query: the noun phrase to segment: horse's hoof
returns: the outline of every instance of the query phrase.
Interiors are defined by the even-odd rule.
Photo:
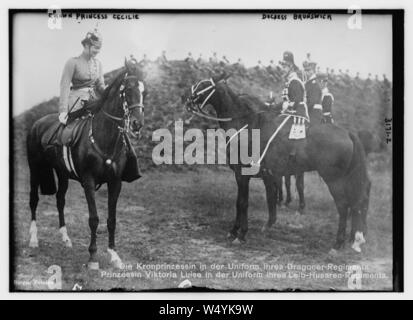
[[[290,223],[289,226],[290,228],[300,230],[304,228],[304,226],[300,223]]]
[[[119,256],[115,250],[111,249],[108,248],[107,250],[111,257],[110,263],[111,263],[114,268],[121,269],[123,268],[123,264],[122,261]]]
[[[67,248],[72,248],[72,246],[73,248],[72,243],[70,239],[68,239],[64,241],[66,249]]]
[[[361,253],[361,248],[357,245],[354,243],[351,247],[352,249],[358,253]]]
[[[94,271],[100,270],[99,269],[99,262],[88,262],[88,269]]]
[[[361,244],[355,241],[352,245],[351,248],[358,253],[361,253],[362,251],[360,245]]]
[[[355,234],[355,238],[354,242],[351,247],[353,247],[351,248],[357,252],[357,253],[361,253],[362,250],[361,249],[360,245],[364,244],[366,241],[362,232],[358,231]]]
[[[333,256],[337,256],[338,255],[338,251],[335,249],[333,248],[329,251],[329,255]]]
[[[121,260],[119,259],[120,260],[115,260],[111,261],[111,263],[113,267],[114,268],[118,269],[122,269],[124,265],[123,264]]]
[[[235,237],[232,233],[229,232],[227,235],[227,237],[226,237],[228,241],[232,242],[233,241],[236,239],[236,235]]]
[[[301,215],[305,215],[306,213],[306,209],[304,208],[300,208],[298,211],[299,214]]]
[[[246,243],[246,240],[242,240],[238,238],[237,238],[233,240],[232,243],[234,245],[242,245]]]
[[[29,247],[32,248],[38,248],[39,245],[37,240],[33,240],[32,242],[32,239],[29,243]]]

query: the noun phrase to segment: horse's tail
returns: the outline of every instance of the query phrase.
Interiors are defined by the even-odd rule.
[[[362,144],[366,155],[367,155],[372,152],[375,148],[375,142],[374,137],[372,133],[366,130],[361,130],[357,132],[357,135]]]
[[[37,131],[35,126],[29,133],[27,137],[27,156],[29,164],[30,172],[31,188],[37,188],[37,186],[40,186],[40,191],[42,195],[52,195],[57,192],[53,169],[46,160],[43,156],[43,151],[41,146],[36,135]]]
[[[353,143],[353,151],[352,158],[347,176],[346,191],[351,211],[357,216],[358,220],[363,232],[367,232],[367,227],[366,218],[368,209],[371,183],[368,174],[366,162],[366,157],[363,145],[357,135],[349,133],[350,138]]]
[[[359,138],[353,133],[349,131],[349,136],[353,144],[353,151],[351,161],[349,167],[347,176],[354,186],[351,187],[356,189],[353,190],[361,191],[360,188],[364,188],[369,180],[367,171],[366,160],[366,155],[365,148]]]

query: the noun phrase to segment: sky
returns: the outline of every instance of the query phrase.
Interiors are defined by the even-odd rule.
[[[20,13],[14,18],[13,50],[14,116],[59,94],[59,83],[64,64],[71,57],[78,56],[82,50],[80,42],[88,31],[93,29],[98,23],[98,28],[103,37],[103,47],[98,57],[102,63],[105,73],[121,66],[125,56],[132,54],[139,60],[145,54],[151,59],[156,59],[165,49],[168,59],[184,59],[190,51],[196,59],[201,52],[204,58],[209,58],[215,51],[220,58],[224,55],[233,63],[240,57],[248,67],[256,64],[259,59],[266,66],[272,58],[275,62],[281,60],[283,51],[288,50],[294,53],[296,64],[300,67],[308,51],[321,68],[330,67],[337,71],[349,69],[352,75],[359,71],[363,78],[369,73],[381,75],[385,74],[392,80],[392,24],[390,15],[362,15],[362,29],[350,29],[347,23],[350,15],[332,15],[332,19],[294,20],[291,14],[284,20],[262,19],[262,14],[257,13],[239,14],[163,14],[147,13],[139,14],[139,19],[127,20],[117,20],[107,13],[107,19],[89,19],[63,18],[61,29],[49,29],[48,24],[48,15],[39,13]]]

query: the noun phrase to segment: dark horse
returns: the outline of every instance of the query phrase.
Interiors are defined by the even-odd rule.
[[[31,212],[30,247],[38,247],[36,220],[36,210],[39,198],[38,193],[39,186],[42,194],[49,195],[56,194],[57,206],[59,217],[59,230],[67,247],[72,246],[65,224],[64,213],[65,197],[68,187],[68,180],[72,179],[80,182],[84,190],[89,209],[89,226],[91,231],[89,269],[98,269],[96,237],[99,220],[95,200],[95,192],[100,185],[107,183],[108,189],[108,213],[107,226],[109,235],[108,248],[112,264],[118,268],[121,264],[121,260],[115,250],[116,206],[121,189],[122,181],[133,181],[140,177],[137,170],[137,160],[128,135],[137,136],[143,125],[144,118],[143,107],[143,76],[135,59],[125,61],[125,66],[119,70],[119,73],[102,94],[100,99],[93,104],[93,111],[88,114],[85,126],[77,142],[70,149],[75,172],[70,172],[66,167],[62,154],[63,147],[45,143],[45,138],[59,126],[57,114],[50,114],[36,121],[30,131],[27,138],[27,153],[30,170],[30,206]],[[57,174],[58,185],[57,191],[53,171]]]
[[[334,249],[343,248],[345,241],[347,216],[351,215],[352,221],[351,240],[355,240],[352,247],[357,251],[361,251],[360,244],[365,243],[364,236],[367,230],[366,220],[368,208],[370,184],[366,168],[364,149],[356,135],[332,124],[313,126],[307,129],[306,138],[299,140],[290,140],[288,136],[290,125],[294,120],[282,115],[276,117],[270,116],[266,112],[262,112],[255,104],[260,103],[258,99],[249,99],[248,103],[240,99],[226,84],[226,77],[220,77],[203,80],[192,86],[190,96],[187,101],[187,106],[193,113],[201,115],[203,107],[208,104],[213,106],[217,115],[216,120],[220,121],[221,126],[225,131],[234,128],[238,130],[248,124],[247,128],[249,140],[248,147],[251,148],[251,129],[260,129],[260,152],[265,149],[270,138],[278,131],[277,135],[268,146],[267,152],[260,165],[257,169],[265,183],[269,213],[269,218],[265,227],[270,228],[276,220],[276,189],[282,176],[292,172],[317,171],[326,183],[335,202],[339,215],[339,222],[337,236]],[[229,234],[230,241],[244,242],[248,227],[248,200],[250,175],[243,174],[243,167],[254,167],[255,163],[246,164],[238,163],[230,166],[234,172],[238,186],[235,224]],[[291,150],[295,150],[295,157],[291,157]],[[281,128],[280,123],[286,124]]]

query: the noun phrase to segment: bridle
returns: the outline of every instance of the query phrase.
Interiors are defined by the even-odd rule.
[[[191,86],[191,96],[187,100],[185,104],[187,110],[197,116],[211,120],[222,122],[229,122],[238,119],[244,118],[250,115],[269,112],[265,110],[255,112],[251,112],[238,116],[234,117],[220,118],[212,116],[204,111],[203,108],[207,105],[209,100],[213,95],[216,91],[216,82],[211,78],[202,80]],[[196,91],[202,83],[209,83],[209,86],[199,91]],[[200,101],[202,95],[209,93],[204,100]],[[225,79],[222,79],[217,82],[227,83]]]
[[[134,88],[125,86],[126,80],[133,79],[138,79],[138,77],[133,75],[129,75],[126,73],[119,88],[119,95],[124,113],[123,117],[114,116],[102,109],[102,114],[117,124],[118,133],[112,155],[109,155],[102,151],[100,147],[97,144],[93,136],[93,122],[94,116],[92,113],[89,131],[89,139],[96,152],[103,158],[105,159],[105,164],[109,166],[116,160],[123,150],[123,145],[134,153],[134,151],[129,136],[130,134],[136,139],[139,135],[139,131],[137,135],[130,130],[130,118],[132,110],[139,108],[142,115],[144,111],[143,98],[144,86],[142,81],[138,80],[138,86],[140,94],[140,98],[139,103],[131,104],[130,106],[126,98],[126,91],[136,89]],[[118,142],[122,139],[122,147],[117,149]]]
[[[224,122],[228,122],[233,120],[233,118],[222,118],[214,117],[205,112],[203,109],[207,104],[209,100],[216,91],[216,85],[213,79],[211,78],[209,79],[205,79],[200,81],[194,85],[191,86],[191,97],[188,98],[186,104],[187,110],[196,115],[210,120],[214,120]],[[209,83],[209,86],[199,91],[196,90],[200,87],[199,86],[204,83]],[[199,101],[202,95],[208,93],[207,97],[203,101]],[[225,81],[224,79],[219,81]]]
[[[143,98],[144,86],[142,81],[139,81],[137,76],[125,74],[125,76],[119,89],[119,96],[121,100],[124,113],[123,117],[119,117],[111,115],[102,109],[103,114],[110,119],[116,122],[123,122],[123,127],[118,126],[118,130],[122,130],[128,134],[131,134],[134,138],[138,137],[130,129],[130,119],[131,111],[138,108],[140,109],[140,113],[143,114],[144,112]],[[124,82],[130,79],[138,79],[138,87],[140,96],[139,103],[134,103],[136,104],[129,105],[126,98],[126,90],[132,90],[135,88],[126,87]]]

